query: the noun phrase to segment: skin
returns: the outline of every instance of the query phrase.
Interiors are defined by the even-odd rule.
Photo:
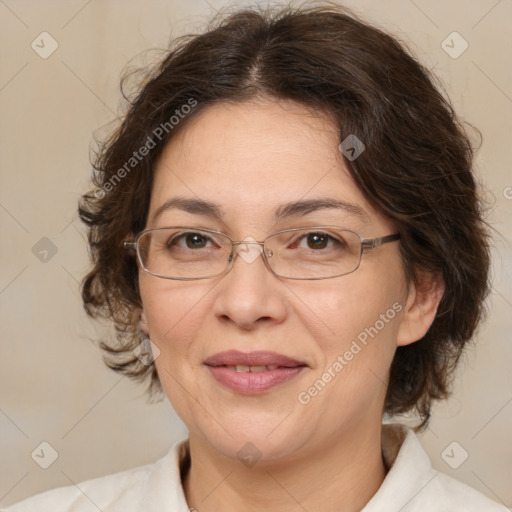
[[[190,431],[191,468],[183,483],[187,502],[200,512],[215,511],[299,510],[354,511],[362,509],[381,485],[386,473],[381,454],[381,423],[388,373],[396,347],[420,340],[432,323],[444,286],[434,279],[425,293],[406,281],[399,254],[399,243],[389,243],[363,256],[359,270],[338,278],[314,281],[298,281],[276,277],[266,268],[261,257],[249,264],[238,256],[229,273],[208,280],[182,281],[161,279],[140,271],[139,278],[143,306],[141,325],[161,352],[155,362],[165,394]],[[369,238],[394,233],[397,228],[368,203],[342,164],[337,130],[328,118],[292,102],[260,99],[247,103],[211,105],[190,121],[167,145],[156,167],[147,227],[187,224],[219,230],[239,241],[250,235],[257,241],[280,229],[327,224],[343,226]],[[259,396],[244,396],[220,386],[202,362],[209,356],[231,348],[245,352],[257,350],[275,351],[305,362],[309,367],[293,380]],[[297,394],[308,389],[349,347],[358,334],[378,320],[396,302],[403,308],[306,406],[298,402]],[[368,215],[364,219],[340,210],[324,209],[275,225],[271,216],[275,207],[284,202],[323,197],[337,198],[359,206]],[[211,200],[221,204],[226,216],[220,221],[174,209],[154,218],[155,212],[167,199],[178,196]],[[250,441],[262,456],[255,466],[247,468],[237,457],[237,452]]]

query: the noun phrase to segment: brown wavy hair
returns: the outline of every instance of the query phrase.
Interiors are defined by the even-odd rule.
[[[88,315],[113,319],[117,337],[100,342],[107,366],[132,378],[147,382],[150,397],[162,390],[154,364],[144,366],[133,352],[143,338],[137,327],[141,306],[136,259],[122,248],[124,240],[144,229],[150,200],[154,166],[165,144],[199,112],[216,102],[242,102],[259,96],[292,100],[307,107],[330,115],[339,130],[339,142],[354,133],[367,148],[354,162],[345,158],[346,167],[367,199],[397,225],[401,235],[400,250],[407,279],[419,285],[425,272],[443,276],[446,288],[433,323],[424,338],[408,346],[398,347],[391,367],[385,409],[390,415],[416,410],[423,427],[429,420],[432,400],[447,398],[456,364],[485,312],[484,300],[489,290],[489,234],[472,168],[473,151],[468,135],[433,77],[404,46],[393,37],[359,19],[347,9],[329,4],[318,7],[284,8],[266,10],[246,9],[216,17],[203,34],[180,37],[142,83],[118,129],[101,145],[93,161],[95,189],[82,196],[78,215],[87,226],[93,268],[83,280],[82,297]]]

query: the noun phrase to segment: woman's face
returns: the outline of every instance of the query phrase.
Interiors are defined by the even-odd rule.
[[[261,256],[252,261],[238,255],[230,271],[216,278],[193,281],[162,279],[140,271],[140,287],[143,305],[143,322],[160,353],[155,362],[163,388],[194,439],[231,458],[252,450],[264,459],[293,458],[328,446],[338,437],[380,425],[389,368],[406,319],[408,291],[399,255],[399,243],[390,243],[364,255],[357,271],[341,277],[322,280],[294,280],[277,277],[267,269]],[[156,167],[147,227],[189,225],[222,231],[238,242],[249,237],[261,241],[269,234],[282,229],[324,225],[344,227],[368,238],[392,234],[397,229],[367,202],[342,164],[336,128],[325,118],[293,103],[262,102],[209,106],[188,124],[166,147]],[[316,199],[338,200],[355,208],[322,208],[288,217],[275,224],[274,211],[287,203]],[[223,214],[221,218],[170,207],[154,215],[163,204],[177,196],[216,203]],[[252,362],[255,377],[246,373],[247,360]],[[267,369],[272,362],[289,368]],[[263,383],[257,390],[251,383]]]

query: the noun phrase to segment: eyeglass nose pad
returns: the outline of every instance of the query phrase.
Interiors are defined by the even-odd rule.
[[[236,254],[240,251],[235,250],[234,249],[228,257],[228,264],[232,262],[235,258],[235,254]],[[273,249],[265,249],[265,255],[267,258],[271,258],[274,254],[272,250]],[[264,251],[261,248],[260,247],[260,253]]]

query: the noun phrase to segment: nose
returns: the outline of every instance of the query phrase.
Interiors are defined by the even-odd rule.
[[[233,260],[230,270],[222,277],[222,281],[215,288],[217,292],[214,309],[215,315],[220,322],[230,322],[244,330],[251,330],[262,324],[279,324],[285,320],[287,312],[287,304],[283,293],[284,285],[279,277],[275,276],[265,264],[262,245],[253,242],[234,245]]]

